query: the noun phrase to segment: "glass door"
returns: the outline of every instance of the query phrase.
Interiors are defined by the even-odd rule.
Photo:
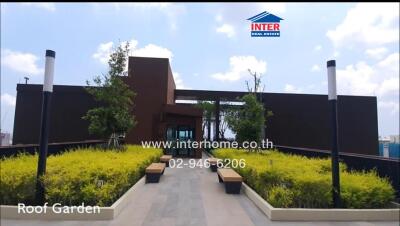
[[[176,128],[171,126],[169,126],[168,128],[167,126],[166,136],[166,140],[167,142],[171,142],[171,148],[165,148],[165,154],[170,155],[176,156],[176,151],[174,147],[176,144],[176,138],[177,140],[176,133]]]
[[[172,148],[168,150],[166,150],[166,153],[172,154],[174,156],[186,157],[190,157],[194,155],[194,150],[188,146],[187,141],[189,140],[193,141],[194,139],[194,129],[188,126],[179,126],[177,127],[169,127],[168,126],[166,135],[167,137],[167,141],[171,141],[175,143],[174,147],[176,148]],[[176,144],[176,142],[180,142],[180,145]]]

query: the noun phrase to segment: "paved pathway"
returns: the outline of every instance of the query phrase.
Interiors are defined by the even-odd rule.
[[[176,169],[167,168],[159,183],[157,184],[146,184],[139,186],[131,202],[117,218],[111,221],[39,221],[1,220],[1,226],[45,226],[49,225],[66,226],[177,226],[283,226],[340,226],[398,226],[398,222],[284,222],[270,221],[244,194],[238,195],[231,195],[225,194],[223,185],[218,183],[217,175],[208,169],[200,168],[192,169],[187,167],[182,169]]]

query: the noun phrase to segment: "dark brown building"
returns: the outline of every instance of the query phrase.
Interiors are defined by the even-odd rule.
[[[131,57],[129,61],[129,75],[124,78],[125,83],[129,85],[136,94],[134,101],[135,105],[134,114],[136,118],[137,124],[126,136],[126,141],[132,143],[139,144],[143,141],[175,140],[177,137],[181,140],[188,139],[200,141],[202,138],[201,123],[202,125],[202,110],[191,106],[177,105],[176,106],[174,92],[176,88],[171,69],[169,64],[169,60],[164,58],[153,58]],[[199,149],[192,153],[186,153],[201,158],[201,150]]]
[[[177,104],[176,100],[201,100],[216,101],[216,118],[215,122],[217,129],[220,122],[219,109],[223,107],[222,101],[237,101],[237,98],[243,96],[246,92],[211,91],[205,90],[182,90],[176,89],[168,59],[156,58],[129,57],[129,75],[122,79],[136,92],[134,114],[138,123],[126,136],[126,143],[139,144],[143,141],[170,140],[177,139],[188,139],[200,141],[203,137],[202,126],[202,110],[186,104]],[[266,137],[276,145],[329,150],[330,144],[329,106],[326,95],[262,93],[265,108],[273,112],[274,116],[267,120]],[[346,152],[378,155],[377,101],[376,97],[354,96],[338,96],[339,139],[340,151]],[[88,122],[81,119],[88,109],[98,105],[82,86],[63,86],[55,85],[53,93],[50,124],[50,142],[63,142],[89,140],[97,137],[88,134]],[[13,144],[29,144],[38,143],[41,105],[42,85],[33,85],[17,84],[17,100],[14,127]],[[201,150],[184,150],[182,154],[197,157],[201,157]]]

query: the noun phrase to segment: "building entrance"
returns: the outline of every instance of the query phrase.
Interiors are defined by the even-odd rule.
[[[167,126],[166,140],[172,143],[172,147],[165,150],[167,154],[173,155],[175,157],[194,157],[195,155],[195,150],[187,145],[186,141],[191,140],[189,141],[194,141],[195,139],[195,130],[193,127],[187,126],[169,126],[168,128]]]

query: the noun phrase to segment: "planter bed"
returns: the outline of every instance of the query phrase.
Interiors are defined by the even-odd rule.
[[[387,179],[378,177],[375,172],[361,172],[347,171],[344,164],[340,164],[341,174],[341,192],[343,204],[343,209],[333,209],[331,201],[331,186],[330,159],[314,159],[280,153],[276,150],[259,153],[255,153],[234,149],[220,149],[213,152],[214,156],[223,159],[246,159],[246,168],[234,168],[244,179],[242,191],[272,220],[323,221],[352,221],[373,220],[377,221],[384,220],[393,221],[399,219],[399,208],[393,206],[394,196],[394,190]]]
[[[38,214],[18,213],[18,207],[14,205],[1,205],[0,210],[2,219],[30,220],[64,220],[77,221],[86,220],[90,221],[107,220],[112,220],[120,214],[125,206],[126,206],[138,187],[145,183],[145,179],[143,176],[135,185],[131,187],[128,191],[109,207],[99,207],[99,213],[60,213],[60,214],[52,212],[51,207],[46,207],[46,214]]]
[[[22,219],[48,219],[71,220],[109,220],[117,216],[134,192],[137,185],[144,182],[144,169],[152,162],[158,162],[163,150],[157,149],[144,149],[140,146],[129,145],[125,151],[86,149],[81,149],[68,152],[61,155],[48,157],[47,172],[43,180],[47,188],[46,199],[48,206],[45,213],[39,214],[17,213],[19,203],[23,203],[27,206],[33,204],[35,187],[37,156],[23,155],[1,160],[1,189],[0,193],[1,203],[1,218]],[[87,206],[99,206],[101,213],[80,213],[76,212],[67,214],[54,213],[50,207],[55,203],[59,203],[63,206],[79,206],[83,204]]]
[[[306,208],[276,208],[267,202],[245,183],[243,183],[242,188],[243,193],[272,221],[342,221],[398,221],[400,217],[400,209],[395,207],[396,203],[392,203],[393,208],[389,209],[328,209]]]

